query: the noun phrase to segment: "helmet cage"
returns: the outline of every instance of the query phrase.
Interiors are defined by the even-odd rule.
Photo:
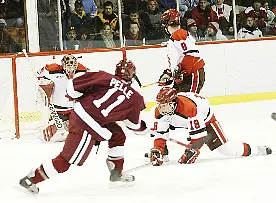
[[[62,58],[61,62],[62,62],[63,71],[64,71],[66,75],[70,75],[74,74],[77,69],[78,65],[77,60],[73,55],[69,54],[67,55],[66,55]]]
[[[176,102],[170,102],[166,103],[157,103],[157,108],[161,115],[172,115],[174,112],[176,108]]]

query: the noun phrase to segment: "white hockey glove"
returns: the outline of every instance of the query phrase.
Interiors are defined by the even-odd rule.
[[[150,161],[153,166],[161,166],[163,163],[164,162],[162,152],[159,148],[152,148],[150,151]]]
[[[195,162],[198,157],[200,153],[201,152],[197,149],[189,149],[187,148],[184,153],[180,158],[178,161],[178,163],[183,164],[191,164]]]

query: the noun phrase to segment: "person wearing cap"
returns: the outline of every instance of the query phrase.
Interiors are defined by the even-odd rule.
[[[224,40],[228,40],[226,36],[223,35],[221,30],[219,28],[219,24],[216,22],[209,22],[208,26],[205,33],[206,33],[205,36],[205,41],[211,41]]]
[[[197,30],[198,30],[197,27],[196,23],[194,19],[188,19],[187,22],[186,30],[189,32],[192,37],[195,37],[193,38],[197,41],[202,41],[202,38],[198,35]]]
[[[66,34],[67,39],[64,43],[64,49],[67,50],[78,50],[80,46],[80,43],[78,39],[77,41],[77,35],[75,27],[72,26],[68,28],[67,35]]]

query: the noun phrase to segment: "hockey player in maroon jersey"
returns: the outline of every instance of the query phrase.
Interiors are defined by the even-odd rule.
[[[183,154],[178,161],[181,164],[191,164],[195,162],[200,153],[200,149],[205,143],[211,151],[217,149],[221,154],[232,157],[237,156],[239,157],[244,156],[248,156],[267,155],[272,153],[272,150],[266,146],[256,146],[241,142],[236,142],[228,140],[214,114],[210,105],[209,100],[192,92],[178,93],[174,88],[168,87],[163,87],[157,95],[156,100],[158,104],[155,110],[155,115],[156,121],[154,122],[154,126],[151,130],[151,134],[155,136],[154,145],[149,154],[152,165],[159,166],[163,164],[163,160],[164,150],[166,142],[169,137],[169,131],[174,128],[185,128],[189,130],[189,136],[188,141],[190,139],[189,148],[186,148]]]
[[[50,117],[48,122],[48,126],[42,130],[44,140],[50,142],[65,141],[68,134],[68,126],[70,113],[73,108],[73,104],[74,102],[69,99],[66,92],[68,80],[76,74],[85,72],[89,69],[77,62],[77,58],[70,54],[66,54],[61,61],[61,65],[55,63],[47,64],[39,71],[37,76],[39,85],[44,91],[46,94],[48,99],[48,103],[52,104],[52,107],[56,113]],[[58,119],[61,124],[57,123],[56,119],[57,115],[61,119]],[[56,125],[60,128],[58,130]]]
[[[62,151],[56,158],[42,164],[35,170],[31,172],[20,180],[19,184],[31,193],[36,194],[39,190],[36,184],[68,170],[71,164],[81,166],[87,158],[95,142],[108,141],[108,156],[106,161],[110,174],[110,182],[120,181],[125,182],[130,182],[134,181],[134,176],[127,174],[122,174],[124,159],[124,145],[126,137],[122,129],[116,122],[121,121],[130,129],[137,133],[147,132],[147,128],[145,122],[140,119],[140,113],[145,107],[144,100],[142,96],[131,87],[131,81],[136,72],[136,68],[132,62],[128,60],[121,60],[116,66],[115,75],[103,71],[83,73],[81,76],[75,77],[69,81],[67,92],[69,96],[75,100],[74,108],[70,116],[69,125],[69,133]]]

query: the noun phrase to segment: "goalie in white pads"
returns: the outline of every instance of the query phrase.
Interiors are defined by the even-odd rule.
[[[229,141],[223,131],[212,110],[209,100],[193,92],[181,93],[177,93],[175,89],[170,87],[163,87],[156,96],[157,105],[155,112],[156,121],[153,128],[151,130],[151,134],[155,136],[154,147],[150,151],[150,158],[152,165],[159,166],[163,164],[164,147],[169,136],[169,130],[176,128],[185,128],[189,129],[188,146],[180,157],[178,161],[181,164],[193,164],[199,156],[201,147],[205,144],[208,146],[211,151],[217,149],[223,155],[234,157],[265,155],[271,154],[272,150],[266,146],[253,146],[246,143],[240,142]]]
[[[87,68],[82,65],[83,64],[78,63],[76,57],[70,54],[68,54],[63,57],[61,61],[61,65],[54,63],[45,65],[38,73],[38,84],[44,91],[47,95],[50,113],[50,118],[47,127],[43,131],[43,136],[45,141],[50,141],[54,142],[59,141],[64,141],[68,134],[68,125],[70,113],[73,107],[73,103],[67,95],[66,88],[67,88],[68,80],[72,78],[75,74],[87,71]]]

